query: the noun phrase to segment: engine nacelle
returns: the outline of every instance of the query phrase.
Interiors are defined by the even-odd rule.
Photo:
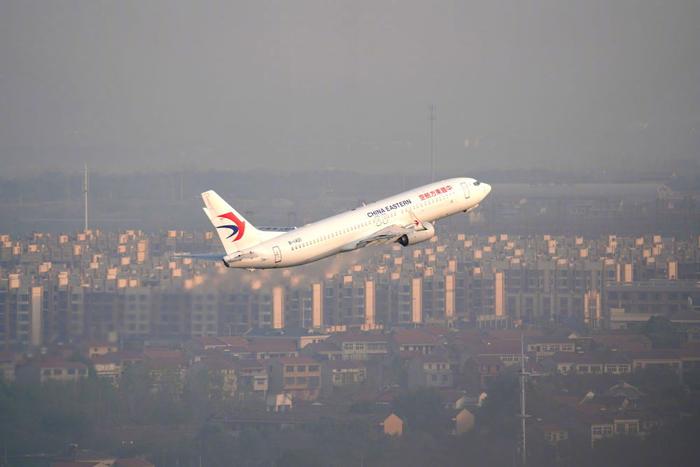
[[[397,241],[399,243],[404,247],[426,241],[430,239],[435,235],[435,231],[434,227],[431,223],[427,222],[423,222],[423,226],[427,229],[423,230],[414,231],[410,233],[402,235]]]

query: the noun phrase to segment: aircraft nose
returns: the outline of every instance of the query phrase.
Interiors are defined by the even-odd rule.
[[[484,194],[484,198],[490,193],[492,189],[491,185],[490,185],[486,183],[481,183],[482,187],[483,185]]]

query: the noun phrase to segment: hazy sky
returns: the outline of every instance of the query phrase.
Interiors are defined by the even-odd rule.
[[[602,164],[700,158],[700,1],[684,1],[390,1],[116,1],[0,1],[0,177],[46,169],[75,170],[85,161],[98,170],[177,169],[181,168],[276,169],[344,168],[365,171],[419,171],[428,168],[428,105],[437,105],[436,137],[439,169],[469,173],[469,167],[586,167]]]

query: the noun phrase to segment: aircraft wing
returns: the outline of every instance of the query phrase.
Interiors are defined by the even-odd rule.
[[[416,229],[403,227],[399,225],[390,225],[379,230],[361,239],[348,244],[341,248],[342,251],[350,251],[356,249],[365,247],[369,245],[377,245],[390,243],[396,241],[403,235],[413,232]]]

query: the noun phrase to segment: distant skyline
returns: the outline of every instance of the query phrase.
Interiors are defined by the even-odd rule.
[[[417,2],[371,1],[309,2],[59,1],[39,2],[0,0],[0,163],[3,178],[49,170],[77,172],[86,161],[92,170],[126,172],[155,170],[266,169],[289,171],[333,168],[368,173],[416,173],[429,170],[428,106],[437,107],[436,136],[437,172],[539,167],[565,171],[595,167],[654,166],[676,160],[698,160],[700,151],[700,1],[607,1]]]

